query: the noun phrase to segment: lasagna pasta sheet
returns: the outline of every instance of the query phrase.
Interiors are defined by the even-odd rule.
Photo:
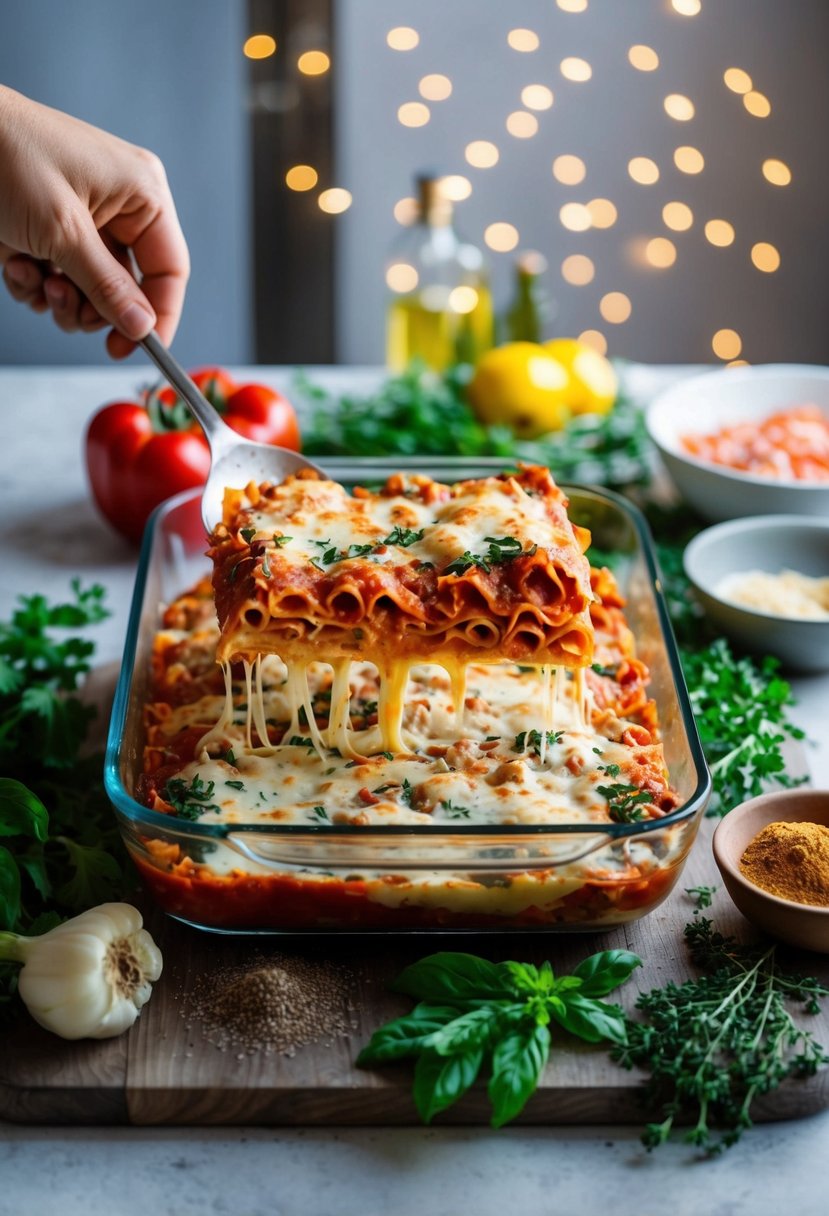
[[[398,663],[521,662],[537,665],[588,666],[593,652],[590,573],[584,554],[590,535],[569,523],[566,499],[546,469],[528,466],[515,474],[443,485],[423,476],[393,475],[377,493],[359,488],[351,495],[339,484],[310,475],[293,476],[281,484],[227,491],[223,522],[212,536],[213,585],[220,626],[219,660],[253,659],[260,653],[278,654],[288,664],[368,658],[384,671]]]

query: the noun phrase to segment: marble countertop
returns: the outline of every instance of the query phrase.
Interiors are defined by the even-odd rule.
[[[150,1210],[157,1216],[293,1216],[414,1214],[453,1216],[468,1209],[485,1216],[516,1207],[530,1213],[612,1210],[615,1216],[660,1216],[669,1206],[677,1216],[765,1216],[791,1207],[801,1216],[822,1216],[826,1209],[825,1171],[829,1145],[829,1111],[808,1120],[756,1127],[720,1158],[699,1164],[686,1146],[669,1144],[650,1156],[640,1147],[636,1128],[600,1127],[532,1129],[353,1129],[331,1130],[33,1128],[0,1124],[0,1216],[135,1216]],[[81,452],[86,419],[102,402],[133,393],[136,386],[153,378],[149,367],[135,360],[126,366],[88,369],[0,369],[0,408],[7,419],[0,463],[0,620],[7,617],[18,594],[46,590],[53,597],[65,591],[73,577],[105,583],[113,616],[94,631],[101,663],[120,657],[135,569],[135,554],[97,515],[88,494]],[[798,704],[794,715],[816,742],[808,753],[814,784],[829,788],[829,676],[794,680]],[[321,368],[310,373],[318,383],[358,390],[377,381],[378,370]],[[632,368],[629,386],[643,398],[689,368]],[[289,368],[238,369],[286,391],[293,376]]]

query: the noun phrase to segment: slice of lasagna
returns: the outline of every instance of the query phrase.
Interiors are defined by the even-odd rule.
[[[226,491],[223,520],[211,537],[214,594],[220,627],[219,661],[255,663],[260,655],[276,654],[286,663],[299,706],[308,701],[303,671],[315,659],[330,663],[335,671],[330,738],[344,739],[349,664],[356,659],[374,662],[380,675],[380,726],[384,750],[405,751],[399,728],[408,671],[412,664],[426,661],[443,665],[460,688],[468,662],[515,662],[542,667],[585,668],[593,655],[590,570],[584,554],[590,534],[570,524],[566,498],[545,468],[527,467],[516,473],[444,485],[422,476],[392,475],[380,491],[348,490],[313,473],[294,476],[281,483]]]

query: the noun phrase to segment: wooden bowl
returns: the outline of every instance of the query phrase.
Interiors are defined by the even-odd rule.
[[[745,848],[762,828],[773,822],[813,822],[829,828],[829,791],[800,789],[781,791],[760,796],[735,808],[724,817],[713,835],[713,850],[716,862],[731,898],[746,918],[768,934],[797,947],[829,954],[829,908],[798,903],[772,895],[748,880],[740,871],[739,864]]]

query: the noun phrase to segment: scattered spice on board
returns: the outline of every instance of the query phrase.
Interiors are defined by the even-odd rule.
[[[814,822],[781,822],[767,824],[747,846],[740,861],[740,870],[748,880],[774,896],[794,902],[819,906],[829,906],[829,828]]]
[[[354,1027],[350,997],[354,987],[354,976],[342,965],[283,955],[256,958],[249,964],[199,977],[187,1004],[186,1015],[189,1025],[198,1023],[206,1039],[222,1050],[234,1049],[241,1055],[257,1053],[295,1055],[298,1048],[322,1039],[328,1041],[348,1035]]]

